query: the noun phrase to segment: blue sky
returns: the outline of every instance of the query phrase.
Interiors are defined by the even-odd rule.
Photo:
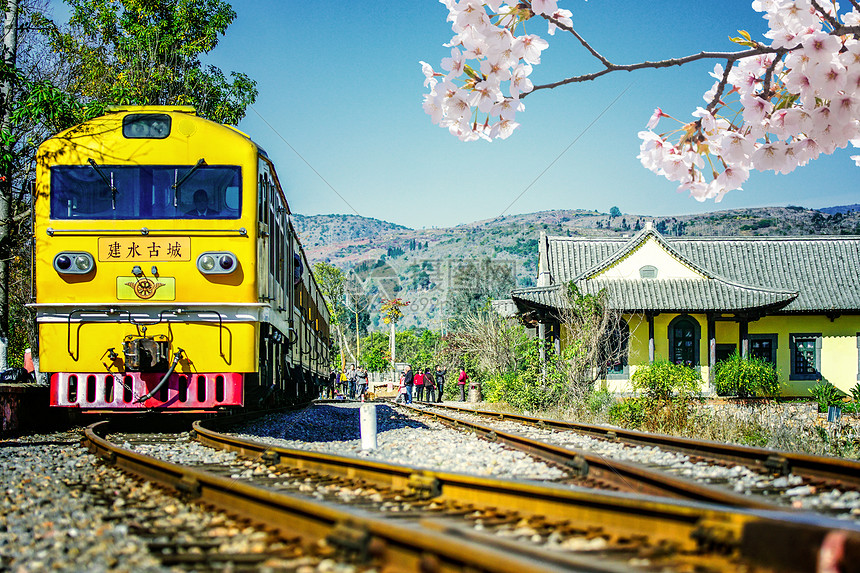
[[[615,204],[626,213],[661,216],[745,207],[789,204],[820,207],[860,202],[860,171],[848,157],[858,150],[840,150],[788,175],[753,174],[742,190],[729,192],[721,203],[700,203],[676,191],[676,185],[644,169],[637,159],[640,132],[656,106],[686,122],[713,81],[708,75],[714,61],[658,71],[618,72],[593,82],[533,93],[525,98],[526,111],[517,117],[522,127],[506,141],[463,143],[431,123],[420,105],[425,92],[419,59],[437,68],[450,49],[443,46],[452,35],[445,7],[435,0],[404,0],[378,3],[281,0],[233,0],[238,17],[206,61],[228,71],[243,71],[256,80],[260,96],[238,127],[264,147],[274,162],[294,213],[356,213],[416,228],[455,225],[507,214],[553,209],[593,209],[606,212]],[[750,0],[726,0],[722,2],[563,0],[559,5],[573,11],[574,27],[612,62],[623,63],[679,57],[704,50],[725,51],[738,49],[727,39],[745,28],[757,39],[766,30],[764,19],[750,8]],[[561,32],[549,38],[544,22],[533,22],[526,29],[551,41],[531,77],[535,85],[599,69],[573,38]],[[621,98],[587,130],[583,132],[621,92]]]

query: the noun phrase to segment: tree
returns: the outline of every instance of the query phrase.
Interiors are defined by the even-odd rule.
[[[11,104],[17,51],[18,9],[18,0],[7,0],[4,7],[2,56],[2,78],[0,78],[0,128],[2,132],[2,170],[0,170],[0,224],[3,228],[0,234],[0,367],[5,368],[7,363],[7,354],[9,331],[9,262],[11,258],[11,250],[8,245],[10,237],[11,220],[12,174],[12,153],[13,141],[6,136],[11,130]]]
[[[236,15],[230,5],[222,0],[66,0],[73,9],[67,29],[62,29],[47,18],[38,19],[53,48],[74,71],[70,91],[83,102],[96,102],[102,105],[118,104],[157,105],[192,105],[201,116],[217,122],[235,124],[244,117],[246,108],[255,101],[257,94],[256,83],[243,73],[231,72],[229,81],[219,68],[201,63],[200,56],[213,50]]]
[[[330,324],[335,330],[341,351],[349,352],[353,362],[357,362],[346,342],[343,330],[344,323],[348,323],[350,316],[344,302],[344,295],[345,275],[340,269],[326,262],[318,262],[313,265],[313,273],[321,290],[330,314]]]
[[[0,154],[0,370],[10,365],[21,366],[24,347],[37,348],[32,314],[25,306],[29,299],[29,249],[30,245],[29,216],[30,199],[28,182],[33,176],[35,150],[39,143],[56,128],[68,127],[74,122],[72,110],[77,109],[66,95],[55,87],[51,80],[61,80],[65,75],[45,49],[44,44],[29,24],[33,15],[44,9],[45,0],[3,0],[4,9],[3,30],[3,57],[0,66],[0,143],[2,147]]]
[[[565,376],[567,387],[567,394],[575,399],[582,399],[592,390],[594,382],[606,376],[608,366],[621,363],[626,357],[629,333],[619,311],[610,309],[607,304],[605,291],[601,291],[595,295],[582,293],[571,281],[562,295],[562,303],[557,310],[557,317],[561,327],[561,360],[556,363]]]
[[[609,214],[611,218],[616,218],[621,216],[622,214],[621,210],[616,206],[613,206],[610,210]]]
[[[509,137],[519,124],[514,119],[524,108],[521,100],[531,92],[596,79],[614,72],[679,66],[702,60],[718,60],[712,75],[715,81],[705,95],[706,107],[695,110],[693,122],[678,121],[679,127],[661,135],[652,131],[663,118],[675,119],[657,108],[641,133],[640,160],[646,168],[675,182],[697,200],[721,199],[726,192],[741,188],[752,169],[785,173],[850,143],[860,146],[860,2],[851,0],[847,12],[830,0],[753,0],[752,5],[768,22],[767,42],[753,40],[745,30],[732,40],[744,49],[734,52],[703,52],[678,58],[619,65],[607,59],[573,27],[572,12],[558,8],[558,0],[527,0],[508,4],[498,0],[444,0],[455,35],[451,41],[451,57],[443,59],[440,67],[448,73],[437,72],[428,64],[420,61],[430,93],[425,95],[424,108],[434,122],[465,141]],[[525,21],[537,17],[547,20],[551,36],[559,29],[574,36],[602,69],[535,86],[528,77],[549,42],[533,34],[515,35]],[[851,157],[860,166],[860,154]]]
[[[382,303],[380,310],[382,314],[384,323],[388,324],[390,328],[389,339],[389,355],[393,374],[396,359],[396,350],[395,327],[397,322],[402,318],[403,314],[402,308],[408,306],[409,302],[404,301],[400,298],[393,298]],[[396,382],[396,373],[394,375],[393,382]]]

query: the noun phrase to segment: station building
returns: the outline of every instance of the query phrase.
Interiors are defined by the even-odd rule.
[[[608,306],[621,314],[624,345],[620,360],[609,366],[605,375],[608,390],[625,392],[634,369],[660,358],[697,367],[706,383],[710,380],[714,364],[735,352],[759,357],[776,365],[784,395],[810,397],[809,389],[824,379],[847,393],[860,379],[860,237],[665,237],[647,223],[645,229],[628,238],[540,237],[537,286],[512,291],[512,307],[523,321],[537,329],[538,335],[558,343],[560,331],[557,309],[563,304],[563,290],[571,280],[584,295],[606,290]]]

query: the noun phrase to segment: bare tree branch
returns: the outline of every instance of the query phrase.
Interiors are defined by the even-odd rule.
[[[727,85],[728,77],[735,62],[730,60],[726,64],[722,77],[718,85],[714,96],[706,108],[708,112],[713,112],[717,105],[720,101],[726,85]]]
[[[770,98],[771,85],[774,71],[778,63],[787,50],[782,50],[780,53],[779,51],[773,61],[766,71],[764,83],[762,89],[762,96],[765,100]]]
[[[532,92],[544,89],[552,89],[564,85],[589,81],[616,71],[633,71],[643,69],[656,69],[682,65],[699,60],[712,59],[726,60],[727,64],[743,58],[778,52],[777,48],[771,48],[764,46],[737,52],[702,52],[683,57],[657,61],[645,61],[640,63],[619,65],[611,64],[601,71],[572,77],[552,83],[534,86]],[[521,98],[528,94],[522,94]]]
[[[841,25],[836,18],[831,15],[819,4],[817,0],[811,0],[812,5],[823,19],[833,26],[834,30],[838,29]]]
[[[792,48],[773,48],[756,42],[756,47],[736,52],[702,52],[682,57],[656,61],[648,61],[632,64],[614,64],[602,55],[574,29],[552,17],[541,14],[543,18],[560,28],[572,34],[590,54],[604,66],[603,70],[571,77],[555,82],[534,86],[532,92],[545,89],[553,89],[567,84],[587,82],[616,71],[633,71],[643,69],[655,69],[682,65],[699,60],[716,59],[726,61],[726,74],[734,62],[744,58],[767,54],[777,54],[776,62]],[[812,0],[813,5],[819,12],[835,29],[830,34],[837,35],[860,35],[860,26],[843,26],[834,18],[825,12],[816,0]],[[727,76],[725,75],[718,90],[717,96],[721,96]],[[857,0],[850,0],[853,5],[860,10],[860,5]],[[716,100],[709,103],[708,110],[713,109]],[[521,94],[520,98],[524,98],[527,94]]]

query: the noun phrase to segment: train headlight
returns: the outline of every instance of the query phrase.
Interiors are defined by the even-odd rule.
[[[75,256],[75,266],[79,271],[84,272],[88,272],[92,267],[92,262],[90,258],[82,255]]]
[[[78,274],[80,275],[87,274],[93,270],[95,266],[95,261],[93,256],[87,252],[63,252],[58,254],[54,258],[53,265],[56,271],[61,274]]]
[[[237,257],[232,252],[207,252],[200,255],[197,260],[197,266],[199,271],[205,274],[229,274],[235,271],[238,265]]]
[[[198,265],[201,270],[205,272],[212,271],[215,266],[215,260],[213,256],[209,255],[202,255],[198,261]]]

